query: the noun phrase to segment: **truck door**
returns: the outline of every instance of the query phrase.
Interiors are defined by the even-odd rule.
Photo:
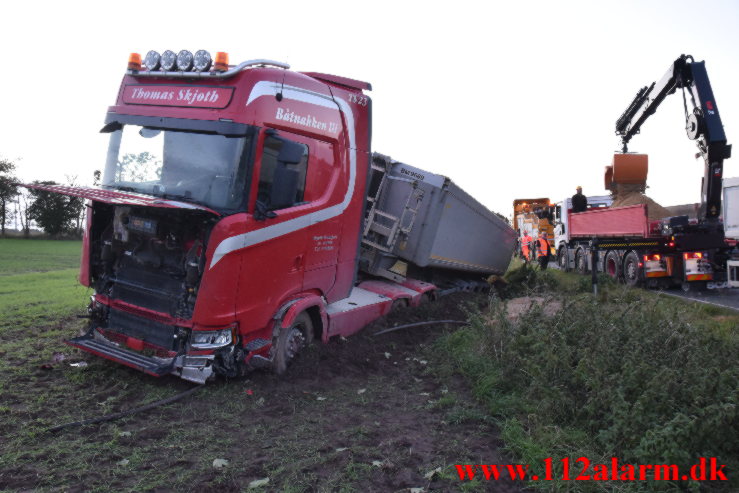
[[[317,289],[324,293],[328,293],[334,285],[336,276],[343,220],[343,215],[331,219],[312,224],[308,230],[307,245],[305,259],[304,289]],[[315,140],[311,140],[310,145],[310,151],[304,200],[309,204],[312,211],[328,207],[332,194],[331,184],[337,182],[337,174],[341,172],[335,153],[335,146],[331,143]]]
[[[310,158],[310,147],[292,134],[268,130],[262,132],[256,152],[255,174],[252,179],[249,210],[252,214],[253,228],[267,232],[279,228],[281,223],[297,220],[311,211],[305,206],[305,188]],[[305,262],[307,227],[290,227],[269,239],[250,246],[242,263],[241,283],[242,287],[239,298],[242,313],[255,317],[254,310],[261,306],[268,306],[273,310],[272,303],[279,303],[292,294],[302,291]],[[289,149],[295,162],[280,162],[281,155]],[[260,313],[255,318],[271,317],[273,313]],[[267,298],[271,303],[262,303]]]
[[[341,170],[335,157],[335,145],[285,131],[276,132],[269,130],[264,134],[260,163],[258,183],[251,189],[256,191],[256,200],[253,205],[255,216],[266,203],[270,213],[278,217],[264,219],[264,225],[270,225],[279,222],[297,219],[329,206],[335,194],[334,188]],[[274,288],[283,296],[290,291],[317,289],[325,293],[331,289],[335,280],[342,222],[339,216],[302,227],[279,238],[265,243],[264,252],[257,255],[256,259],[264,259],[264,266],[253,266],[254,269],[266,269],[269,265],[269,271],[255,279],[270,278]],[[293,178],[297,178],[297,188],[294,199],[277,207],[270,203],[275,185],[275,169],[280,166],[278,158],[283,145],[297,144],[303,147],[303,159],[299,164],[287,166],[292,169]]]

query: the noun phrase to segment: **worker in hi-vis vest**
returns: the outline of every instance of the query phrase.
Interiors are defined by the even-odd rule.
[[[523,260],[527,263],[530,258],[530,250],[533,240],[533,238],[527,233],[529,232],[524,232],[524,234],[521,238],[521,251]]]
[[[537,242],[538,258],[538,262],[541,269],[545,270],[547,267],[549,259],[549,253],[550,247],[548,241],[546,232],[542,232]]]

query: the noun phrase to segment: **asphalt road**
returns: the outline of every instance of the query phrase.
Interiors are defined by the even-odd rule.
[[[739,288],[734,288],[730,289],[723,289],[699,291],[686,293],[679,289],[673,289],[662,291],[665,294],[690,300],[697,302],[718,305],[739,311]]]
[[[739,288],[723,289],[715,289],[709,290],[684,292],[680,287],[662,291],[663,294],[697,302],[717,305],[739,311]],[[556,269],[560,269],[555,263],[550,262],[549,267]]]

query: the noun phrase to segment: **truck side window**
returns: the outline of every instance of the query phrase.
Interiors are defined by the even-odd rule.
[[[276,138],[269,135],[265,137],[260,171],[257,200],[269,205],[275,173],[278,166],[278,157],[284,141],[283,138]],[[304,149],[303,157],[299,163],[295,164],[288,164],[288,168],[297,171],[297,189],[295,197],[291,205],[296,205],[303,202],[304,196],[306,177],[308,158],[308,146],[303,143],[292,142],[303,147]],[[291,207],[289,205],[284,208]]]

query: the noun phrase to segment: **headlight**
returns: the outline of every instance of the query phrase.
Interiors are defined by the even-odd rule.
[[[161,64],[161,69],[164,71],[172,71],[175,67],[177,56],[172,50],[167,50],[162,53],[160,62]]]
[[[211,331],[203,331],[193,330],[191,333],[191,347],[195,349],[210,349],[219,348],[227,345],[232,342],[232,326],[226,329]]]
[[[212,64],[212,60],[210,54],[205,50],[198,50],[194,56],[194,69],[199,72],[204,72],[209,70]]]
[[[161,55],[157,51],[151,50],[146,54],[144,61],[144,66],[150,71],[156,71],[160,66]]]
[[[193,54],[187,50],[181,50],[177,55],[176,62],[178,70],[185,72],[189,72],[193,66]]]

